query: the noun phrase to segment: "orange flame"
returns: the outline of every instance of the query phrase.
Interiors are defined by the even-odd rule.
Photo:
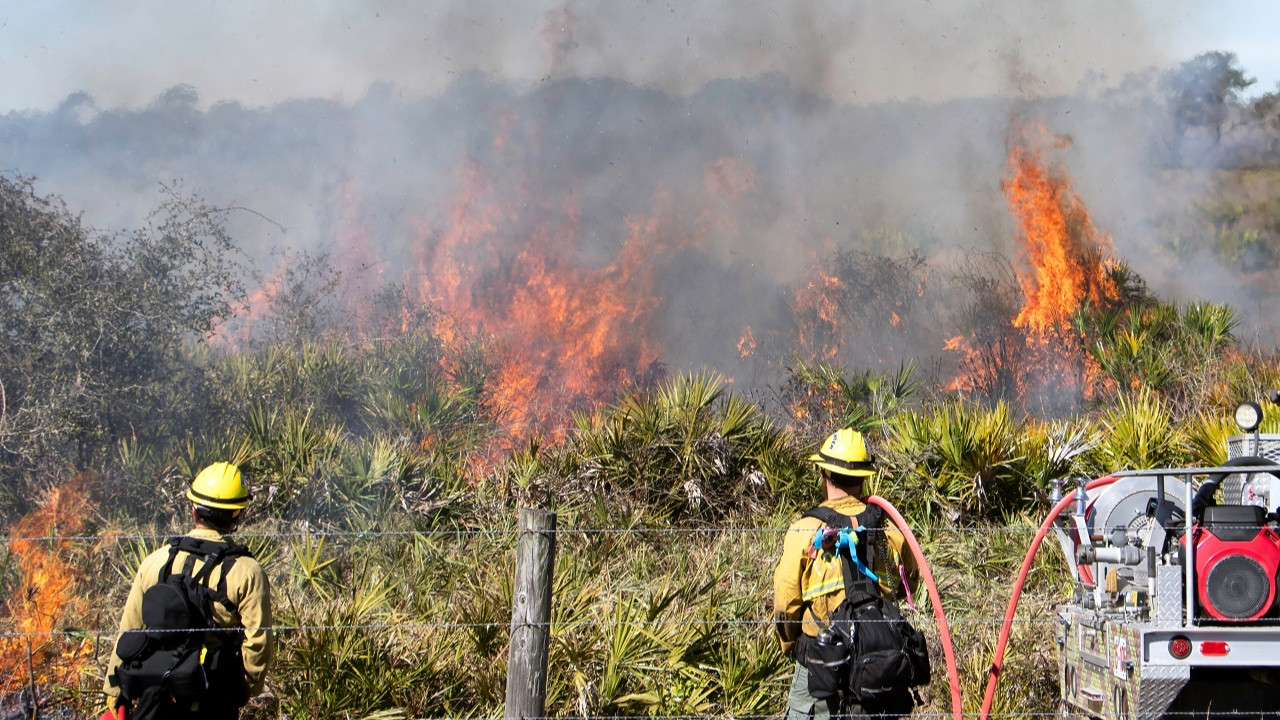
[[[1024,301],[1008,327],[988,325],[970,335],[947,339],[943,349],[956,354],[959,373],[947,386],[951,391],[977,391],[1026,403],[1066,397],[1064,389],[1089,393],[1097,382],[1098,370],[1069,324],[1074,313],[1089,305],[1102,308],[1118,299],[1119,291],[1109,274],[1107,256],[1112,240],[1096,230],[1083,203],[1064,174],[1048,164],[1049,151],[1067,147],[1067,138],[1051,135],[1042,125],[1017,128],[1008,158],[1008,173],[1000,184],[1018,228],[1018,244],[1023,265],[1014,270]]]
[[[23,517],[11,529],[10,549],[20,574],[19,588],[4,605],[6,617],[3,622],[7,637],[0,638],[0,691],[6,692],[30,685],[68,687],[76,685],[78,675],[93,661],[91,639],[74,639],[58,634],[61,623],[84,612],[83,602],[74,593],[74,573],[67,559],[73,543],[65,537],[81,531],[88,513],[86,494],[80,481],[73,481],[50,491],[40,508]]]
[[[720,158],[705,165],[699,193],[669,192],[660,186],[651,193],[650,209],[630,212],[615,227],[596,218],[585,228],[580,197],[592,194],[572,189],[548,200],[545,187],[522,174],[531,153],[537,159],[540,138],[513,113],[505,113],[484,159],[465,158],[458,169],[459,188],[440,220],[423,214],[414,223],[412,247],[393,264],[380,255],[356,186],[345,182],[334,202],[339,208],[336,219],[344,292],[352,290],[345,279],[358,274],[370,288],[384,280],[383,275],[403,275],[411,294],[400,310],[404,318],[415,316],[418,304],[431,308],[435,331],[445,348],[443,370],[456,377],[462,376],[462,356],[474,361],[473,345],[484,349],[481,404],[499,423],[497,437],[477,470],[534,435],[550,445],[566,437],[573,413],[613,399],[630,385],[649,386],[664,373],[656,312],[663,298],[657,287],[659,276],[682,251],[705,243],[708,237],[732,238],[738,230],[739,208],[745,197],[758,192],[761,184],[749,162],[739,158]],[[249,297],[243,324],[249,326],[270,312],[273,298],[288,290],[289,276],[275,275]],[[237,338],[223,328],[218,338],[231,345]],[[386,323],[385,307],[375,317]]]
[[[797,320],[798,332],[795,338],[796,349],[802,357],[812,360],[827,362],[837,357],[844,343],[840,320],[841,313],[839,301],[842,282],[840,278],[826,272],[815,264],[813,275],[806,284],[795,292],[793,303],[793,314]]]
[[[1082,201],[1074,192],[1065,176],[1051,171],[1044,159],[1045,146],[1062,147],[1065,141],[1060,137],[1052,137],[1044,127],[1036,125],[1023,128],[1021,141],[1012,148],[1009,157],[1009,172],[1001,186],[1019,227],[1019,241],[1031,266],[1030,271],[1018,270],[1018,279],[1027,300],[1013,323],[1042,335],[1061,325],[1087,300],[1098,306],[1119,296],[1102,259],[1102,250],[1111,246],[1110,238],[1096,231]]]
[[[291,256],[286,254],[276,271],[266,278],[261,285],[248,295],[233,322],[215,324],[209,335],[209,342],[216,347],[234,348],[242,345],[250,340],[257,325],[270,314],[270,308],[274,298],[279,294]]]
[[[551,444],[566,437],[571,413],[612,398],[627,385],[647,385],[661,369],[662,348],[654,326],[654,314],[661,299],[656,287],[658,271],[677,250],[693,245],[710,233],[723,230],[728,222],[706,208],[727,207],[730,201],[756,187],[753,172],[738,161],[720,161],[708,168],[699,209],[681,224],[680,199],[660,189],[652,197],[653,213],[625,218],[625,232],[612,256],[601,259],[599,247],[587,247],[581,222],[582,210],[572,196],[555,208],[524,199],[525,186],[495,188],[495,181],[475,161],[463,165],[464,182],[444,228],[423,227],[418,260],[420,301],[436,305],[449,319],[439,331],[447,344],[478,338],[489,344],[500,358],[486,385],[486,406],[498,417],[505,440],[492,450],[505,451],[535,432]]]

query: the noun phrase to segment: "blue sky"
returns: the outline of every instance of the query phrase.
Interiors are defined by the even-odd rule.
[[[1145,10],[1159,27],[1167,27],[1171,46],[1180,56],[1191,57],[1202,52],[1220,50],[1234,52],[1249,75],[1257,80],[1247,94],[1254,95],[1276,91],[1280,78],[1280,3],[1273,0],[1225,0],[1221,2],[1193,3],[1194,7],[1179,10],[1179,4],[1149,3]]]
[[[1258,80],[1254,93],[1274,90],[1280,78],[1280,52],[1271,37],[1280,26],[1280,2],[1269,0],[1074,0],[1066,3],[1011,0],[861,0],[818,0],[800,3],[749,3],[738,0],[525,1],[439,0],[228,0],[200,4],[152,0],[9,0],[0,6],[0,65],[7,79],[0,86],[0,111],[51,108],[72,92],[88,91],[103,108],[146,105],[164,89],[183,82],[196,88],[204,105],[228,99],[259,107],[293,97],[358,98],[373,81],[386,81],[409,93],[432,94],[469,69],[524,83],[569,76],[615,77],[672,92],[691,92],[710,80],[779,72],[799,84],[851,102],[917,97],[928,100],[972,94],[1045,94],[1072,91],[1086,76],[1115,82],[1128,73],[1172,64],[1208,50],[1235,51],[1246,71]]]

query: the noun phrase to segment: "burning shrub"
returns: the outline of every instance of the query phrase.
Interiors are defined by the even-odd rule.
[[[1011,138],[1007,175],[1000,184],[1018,226],[1019,265],[969,260],[959,276],[976,298],[962,313],[962,333],[948,341],[947,349],[960,351],[959,371],[951,388],[1053,414],[1075,409],[1092,392],[1096,374],[1077,326],[1080,314],[1105,313],[1119,306],[1125,295],[1116,263],[1109,258],[1111,239],[1096,229],[1083,202],[1075,192],[1065,174],[1049,163],[1050,152],[1069,146],[1069,138],[1052,134],[1037,124],[1016,128]]]
[[[810,268],[807,279],[793,289],[788,302],[791,322],[790,337],[772,344],[794,347],[796,356],[806,363],[850,362],[863,367],[883,366],[902,357],[931,347],[935,329],[926,303],[928,266],[924,258],[916,253],[891,257],[840,248],[826,254]]]
[[[950,382],[948,389],[972,394],[983,399],[1013,401],[1018,398],[1018,373],[1025,365],[1025,336],[1013,324],[1020,302],[1012,266],[1006,258],[994,253],[970,253],[956,270],[956,280],[972,297],[971,301],[962,306],[956,317],[960,334],[949,339],[944,348],[958,353],[956,377]]]
[[[86,476],[81,476],[48,491],[40,507],[25,516],[10,529],[9,560],[16,561],[17,585],[8,595],[0,625],[4,632],[0,642],[0,701],[7,705],[14,693],[24,690],[33,691],[23,701],[34,704],[69,689],[78,690],[82,673],[94,663],[92,638],[67,631],[68,623],[80,622],[87,606],[77,591],[74,541],[66,537],[83,531],[89,512]]]

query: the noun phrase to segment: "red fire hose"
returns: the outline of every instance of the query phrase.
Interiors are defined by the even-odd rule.
[[[953,720],[962,720],[963,710],[958,672],[950,631],[941,600],[929,566],[922,550],[909,526],[898,511],[886,500],[877,496],[866,497],[866,502],[883,509],[902,533],[915,556],[930,597],[941,640],[951,694]]]
[[[1075,499],[1076,490],[1072,490],[1051,509],[1029,548],[1020,570],[1004,617],[1001,631],[993,661],[988,671],[989,675],[979,719],[988,720],[994,698],[997,683],[1020,595],[1035,554],[1043,540],[1061,512]],[[1111,484],[1119,478],[1107,477],[1087,482],[1086,490]],[[1068,557],[1069,564],[1075,560]]]

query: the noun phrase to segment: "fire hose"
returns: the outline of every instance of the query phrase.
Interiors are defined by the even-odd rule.
[[[1036,552],[1061,512],[1071,503],[1075,501],[1076,490],[1072,490],[1051,509],[1032,542],[1022,564],[1004,617],[1001,631],[993,660],[988,672],[988,679],[979,720],[988,720],[1002,664],[1018,602]],[[1106,477],[1086,483],[1086,491],[1116,482],[1117,477]]]
[[[932,604],[945,660],[950,691],[953,720],[962,720],[963,708],[958,671],[951,634],[938,590],[929,565],[923,551],[905,519],[889,501],[877,496],[868,496],[865,501],[884,510],[902,534],[916,558]],[[1032,542],[1021,566],[1004,618],[994,658],[988,671],[989,675],[979,720],[988,720],[1018,602],[1035,554],[1059,515],[1075,498],[1076,491],[1072,490],[1051,509]],[[1116,482],[1116,477],[1107,477],[1087,482],[1086,491]]]
[[[886,500],[877,496],[870,496],[865,499],[868,504],[875,505],[883,509],[903,535],[916,558],[931,601],[940,636],[950,688],[953,720],[961,720],[963,711],[958,672],[949,626],[937,587],[924,554],[909,526],[894,506]]]

